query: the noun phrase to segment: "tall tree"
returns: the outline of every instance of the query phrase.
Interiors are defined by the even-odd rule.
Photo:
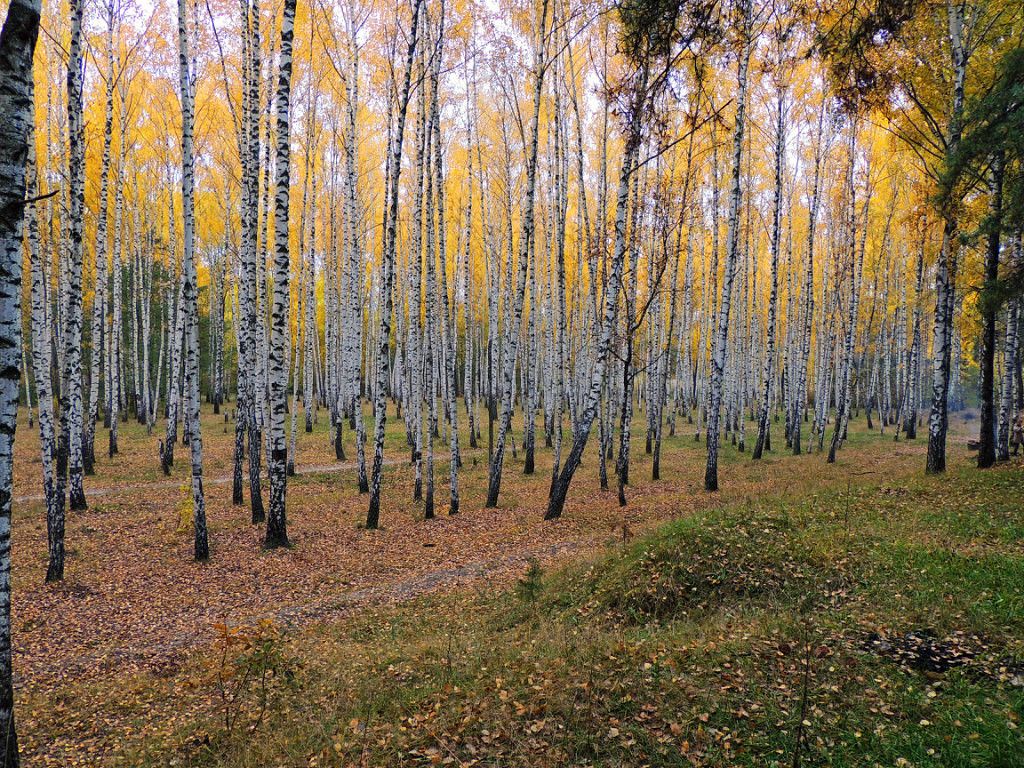
[[[776,87],[776,113],[773,204],[772,209],[770,288],[766,325],[766,344],[761,385],[761,399],[758,418],[758,432],[752,456],[755,460],[761,458],[768,436],[775,353],[776,319],[779,289],[778,283],[780,243],[782,223],[782,195],[785,146],[786,86],[780,82]]]
[[[397,114],[394,127],[389,138],[386,186],[387,195],[382,256],[382,266],[380,322],[374,391],[374,410],[375,420],[374,453],[370,483],[370,499],[366,522],[367,529],[375,529],[379,526],[381,482],[385,432],[387,390],[389,379],[391,328],[394,298],[393,291],[397,234],[399,183],[406,116],[410,97],[412,71],[417,47],[420,11],[423,0],[413,0],[411,20],[402,86],[397,99]]]
[[[289,235],[290,157],[290,98],[294,25],[297,0],[285,0],[282,20],[278,86],[276,100],[276,153],[275,238],[269,368],[270,390],[270,449],[268,457],[268,470],[270,477],[270,502],[267,519],[265,546],[272,548],[288,544],[286,525],[287,447],[285,441],[284,423],[287,408],[288,310],[290,299],[289,283],[290,265]]]
[[[995,406],[996,390],[995,383],[996,325],[999,306],[995,288],[999,277],[1000,245],[1003,213],[1002,209],[1004,162],[1004,156],[998,152],[992,162],[990,189],[990,214],[987,222],[988,232],[984,271],[984,287],[982,295],[982,338],[980,382],[981,396],[978,466],[982,468],[992,467],[996,460],[996,415]]]
[[[734,278],[739,260],[739,217],[742,194],[741,181],[741,169],[743,157],[748,72],[752,43],[752,19],[751,0],[739,0],[739,18],[738,23],[741,46],[737,66],[737,90],[735,123],[733,133],[733,164],[731,176],[727,224],[726,253],[721,301],[718,309],[711,361],[710,391],[707,418],[707,456],[704,486],[707,491],[718,491],[718,461],[719,437],[722,402],[722,386],[726,363],[729,332],[729,318]]]
[[[929,438],[925,472],[931,474],[944,472],[946,467],[946,436],[948,428],[948,415],[951,359],[952,355],[955,290],[959,245],[957,241],[958,223],[955,210],[948,206],[943,213],[942,243],[935,278],[936,306],[934,316],[933,345],[932,404],[929,416]],[[952,102],[944,139],[947,154],[956,154],[961,138],[967,67],[971,52],[964,30],[965,3],[950,0],[947,5],[949,45],[952,62]]]
[[[534,236],[537,165],[539,142],[539,120],[544,78],[549,62],[547,58],[547,21],[549,0],[541,0],[541,11],[534,44],[532,102],[532,112],[527,136],[526,181],[521,219],[518,252],[518,275],[514,287],[506,286],[514,295],[511,316],[506,317],[508,339],[504,353],[504,369],[502,373],[501,410],[497,436],[490,463],[486,507],[496,507],[499,497],[506,440],[513,415],[515,377],[531,249]]]
[[[598,416],[606,383],[605,376],[613,338],[627,246],[627,228],[628,202],[640,151],[652,107],[658,95],[663,92],[676,57],[689,50],[695,41],[709,39],[712,33],[713,4],[698,3],[683,5],[674,0],[649,1],[630,0],[619,4],[618,11],[622,26],[621,44],[629,62],[629,67],[621,86],[625,100],[621,113],[624,121],[624,148],[617,190],[613,248],[604,281],[603,306],[588,380],[578,414],[574,422],[572,446],[557,477],[552,483],[545,519],[555,519],[561,516],[572,479],[581,462],[593,423]]]
[[[182,194],[184,251],[182,264],[186,351],[184,387],[186,420],[191,457],[191,479],[194,539],[194,556],[197,561],[206,561],[209,556],[209,548],[202,473],[202,441],[200,413],[199,320],[197,272],[194,253],[195,227],[194,165],[193,144],[194,109],[194,79],[189,51],[189,38],[187,26],[186,0],[178,0],[179,83],[182,118]]]
[[[114,34],[116,22],[114,0],[108,0],[104,7],[107,23],[107,64],[104,77],[105,99],[103,150],[101,164],[99,209],[97,214],[95,256],[95,284],[92,315],[91,335],[89,414],[87,418],[83,449],[84,471],[92,475],[95,456],[94,444],[96,424],[99,416],[100,384],[103,376],[102,367],[104,344],[107,283],[108,217],[110,164],[113,127],[114,95]]]
[[[82,302],[83,240],[85,206],[85,140],[83,110],[83,93],[84,63],[82,55],[82,31],[84,0],[69,0],[71,31],[67,65],[68,139],[68,171],[70,206],[67,234],[68,270],[66,277],[66,312],[64,344],[64,366],[61,391],[61,434],[59,451],[68,479],[70,510],[83,510],[87,508],[83,482],[82,441],[83,434],[82,355],[81,349],[83,313]],[[63,480],[65,470],[59,468],[58,472]]]
[[[14,445],[21,373],[21,307],[23,246],[22,242],[26,191],[26,162],[34,118],[32,64],[42,8],[39,0],[11,0],[0,35],[0,123],[5,127],[0,133],[0,286],[0,751],[4,765],[16,768],[20,763],[15,719],[11,633],[11,524]]]

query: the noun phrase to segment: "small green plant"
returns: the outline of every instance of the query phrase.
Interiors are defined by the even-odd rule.
[[[517,580],[517,585],[516,590],[519,597],[523,602],[532,604],[538,600],[543,589],[543,570],[536,558],[530,558],[524,576]]]
[[[216,625],[218,651],[211,669],[212,683],[216,690],[226,733],[230,735],[241,722],[250,733],[257,730],[262,723],[274,693],[280,687],[294,680],[294,664],[285,649],[283,634],[278,626],[271,620],[263,619],[252,625],[228,626],[225,622]]]

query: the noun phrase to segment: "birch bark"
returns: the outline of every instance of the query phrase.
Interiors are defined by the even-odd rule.
[[[276,181],[273,292],[269,357],[270,411],[270,451],[268,457],[268,470],[270,478],[270,497],[265,544],[269,548],[288,545],[286,525],[287,449],[285,441],[284,425],[287,406],[287,383],[288,335],[287,314],[290,301],[289,277],[290,271],[289,228],[290,162],[290,99],[293,39],[297,0],[285,0],[282,21],[277,96],[275,177]]]
[[[530,250],[534,232],[536,176],[539,138],[539,119],[544,77],[548,64],[545,53],[547,17],[549,1],[543,0],[534,53],[533,107],[527,143],[526,186],[524,197],[519,245],[518,276],[514,290],[514,304],[510,317],[506,317],[508,343],[506,348],[502,381],[502,409],[493,454],[491,458],[486,506],[492,508],[497,506],[500,488],[506,437],[512,420],[514,381],[520,336]]]
[[[202,472],[202,441],[200,415],[199,358],[199,318],[197,273],[194,254],[195,209],[193,139],[194,111],[193,102],[194,86],[187,28],[186,0],[178,0],[179,77],[182,120],[182,192],[184,249],[182,266],[186,329],[185,400],[191,461],[191,482],[193,507],[194,559],[201,562],[209,559],[209,549]]]
[[[83,0],[69,0],[71,19],[71,37],[68,52],[67,78],[70,211],[67,230],[66,315],[65,321],[63,386],[61,393],[61,449],[66,453],[69,476],[69,504],[71,510],[85,510],[87,506],[83,482],[82,445],[83,426],[82,361],[81,347],[83,315],[82,298],[83,232],[85,208],[85,141],[83,111],[83,73],[82,44]]]
[[[0,36],[0,124],[5,128],[0,133],[0,189],[4,195],[0,202],[0,750],[4,765],[17,768],[20,764],[15,721],[11,640],[11,515],[14,441],[17,422],[21,353],[22,238],[25,213],[26,161],[34,118],[32,61],[40,20],[41,6],[39,0],[11,0]],[[81,19],[79,5],[77,15],[78,25]]]
[[[366,522],[367,529],[375,529],[379,526],[381,485],[386,417],[386,409],[390,356],[390,341],[393,306],[393,289],[398,213],[398,183],[400,178],[402,148],[411,84],[411,78],[418,37],[420,11],[423,0],[414,0],[406,56],[404,78],[398,101],[396,126],[390,138],[387,183],[387,210],[384,226],[384,239],[382,257],[382,268],[380,322],[374,391],[374,408],[375,420],[374,453],[370,485],[370,498]]]
[[[752,43],[750,26],[751,0],[741,0],[740,7],[743,41],[737,69],[737,109],[733,140],[733,160],[727,229],[725,271],[722,284],[722,295],[718,313],[711,360],[710,391],[707,418],[707,457],[704,486],[707,491],[718,491],[718,456],[723,380],[726,363],[726,353],[729,331],[729,317],[733,284],[739,257],[739,213],[742,194],[741,183],[748,70]]]

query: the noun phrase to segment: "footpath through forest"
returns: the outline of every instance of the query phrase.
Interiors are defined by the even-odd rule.
[[[446,516],[446,486],[438,482],[439,518],[424,522],[421,509],[411,501],[411,477],[397,448],[391,450],[385,477],[381,531],[364,531],[365,498],[356,491],[352,462],[327,464],[329,444],[322,428],[300,442],[300,473],[288,481],[289,549],[262,551],[262,527],[249,522],[249,508],[231,505],[229,433],[213,427],[207,441],[211,476],[207,497],[212,557],[207,564],[193,563],[184,461],[169,481],[159,476],[146,434],[125,429],[121,458],[99,465],[89,511],[68,516],[68,572],[62,584],[45,585],[45,514],[31,492],[37,469],[26,446],[20,444],[16,492],[13,628],[19,702],[71,701],[97,681],[128,678],[138,673],[174,677],[186,659],[207,653],[221,625],[249,624],[265,617],[287,628],[334,621],[361,609],[453,589],[498,590],[521,574],[531,559],[551,565],[638,534],[653,525],[706,507],[774,497],[806,497],[820,490],[855,484],[893,484],[922,471],[924,443],[894,443],[891,436],[856,432],[835,466],[826,464],[822,455],[793,456],[777,452],[756,464],[730,447],[724,458],[722,492],[711,496],[701,489],[704,450],[690,432],[669,440],[662,457],[662,481],[650,482],[650,460],[640,451],[634,462],[628,505],[619,509],[614,493],[599,492],[596,461],[587,460],[576,482],[564,517],[555,523],[541,520],[550,476],[548,451],[541,451],[535,476],[523,476],[520,459],[509,457],[502,507],[485,510],[486,448],[464,451],[461,515]],[[30,721],[25,727],[25,752],[64,764],[69,754],[38,743]],[[101,753],[116,723],[80,723],[77,738],[94,739]]]

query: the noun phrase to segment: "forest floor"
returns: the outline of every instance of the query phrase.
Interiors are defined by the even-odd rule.
[[[730,445],[723,452],[718,495],[702,491],[704,449],[686,423],[662,448],[662,480],[652,483],[641,431],[635,434],[628,506],[598,490],[596,455],[589,451],[560,522],[543,522],[552,450],[538,449],[536,476],[522,475],[522,454],[507,457],[500,507],[484,509],[487,448],[462,446],[461,515],[447,516],[447,448],[437,444],[437,520],[422,521],[422,505],[412,503],[412,474],[400,419],[389,420],[381,531],[361,528],[367,501],[356,490],[351,433],[345,433],[349,462],[335,462],[324,413],[311,434],[299,433],[297,475],[288,482],[289,549],[266,552],[247,508],[230,505],[233,425],[207,411],[203,430],[211,560],[201,566],[191,560],[191,531],[181,522],[188,496],[188,449],[179,445],[170,480],[160,473],[156,439],[134,422],[120,425],[120,454],[112,461],[103,454],[86,486],[90,510],[68,515],[66,579],[59,585],[43,584],[47,549],[36,430],[19,424],[15,465],[13,625],[19,734],[28,765],[649,765],[813,763],[868,764],[933,759],[936,765],[1020,765],[1024,751],[1018,726],[1024,713],[1024,503],[1024,465],[1018,460],[983,474],[971,468],[966,443],[978,422],[955,419],[946,477],[923,477],[925,440],[896,442],[856,421],[837,463],[777,450],[756,465]]]

